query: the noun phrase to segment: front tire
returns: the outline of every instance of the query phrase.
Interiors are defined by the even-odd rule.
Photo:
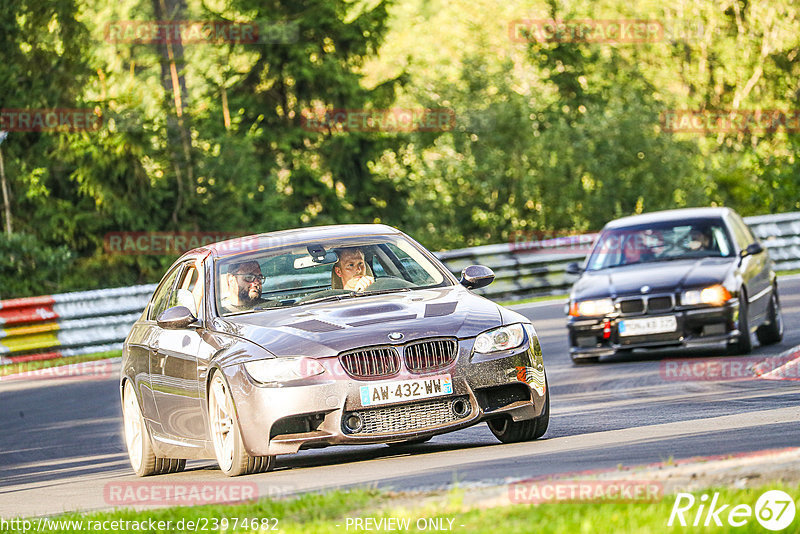
[[[221,372],[216,372],[212,378],[209,390],[208,401],[209,419],[211,426],[211,435],[217,460],[220,467],[224,474],[230,477],[269,471],[274,467],[274,456],[250,456],[245,449],[239,427],[230,390]]]
[[[768,323],[759,326],[756,332],[757,337],[761,345],[769,345],[782,342],[784,328],[779,299],[777,293],[777,288],[773,288],[768,315]]]
[[[549,418],[550,402],[549,387],[547,387],[544,407],[541,415],[533,419],[514,422],[510,415],[500,419],[494,419],[487,422],[490,429],[497,439],[504,443],[512,443],[535,440],[543,436],[547,429],[549,424]]]
[[[125,440],[131,465],[136,474],[141,477],[159,474],[173,473],[183,471],[186,463],[185,459],[160,458],[155,456],[152,446],[151,438],[140,409],[132,382],[127,379],[123,391],[123,417]]]

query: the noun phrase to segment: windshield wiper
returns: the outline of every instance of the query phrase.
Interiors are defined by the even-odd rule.
[[[342,294],[322,296],[317,298],[312,299],[303,301],[299,301],[291,304],[290,306],[303,305],[312,303],[316,303],[330,301],[338,301],[347,298],[351,297],[356,296],[356,292],[351,292]]]
[[[650,261],[637,261],[633,262],[623,263],[605,266],[597,269],[586,269],[589,271],[597,271],[605,269],[609,269],[613,268],[624,267],[633,265],[637,265],[645,263],[653,263]]]
[[[706,255],[684,256],[675,256],[656,258],[644,261],[638,261],[607,266],[597,269],[587,269],[587,271],[598,271],[600,270],[644,264],[654,264],[671,261],[694,260],[713,257],[714,258],[722,258],[727,257],[717,254],[704,254]]]
[[[387,289],[372,291],[367,290],[363,292],[356,293],[352,296],[359,297],[370,296],[390,293],[399,292],[406,292],[411,291],[411,288],[395,288],[391,289]]]
[[[717,253],[710,253],[708,254],[702,254],[687,256],[674,256],[666,258],[662,258],[658,261],[664,261],[687,260],[693,260],[714,257],[714,258],[721,257],[727,257]]]

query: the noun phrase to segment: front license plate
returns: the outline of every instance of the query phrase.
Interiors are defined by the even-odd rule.
[[[452,380],[450,375],[437,375],[431,377],[401,381],[385,382],[372,385],[360,386],[360,393],[362,406],[370,406],[446,395],[453,394]]]
[[[618,323],[618,328],[620,336],[635,336],[673,332],[677,331],[677,321],[675,316],[662,316],[660,317],[644,318],[623,320]]]

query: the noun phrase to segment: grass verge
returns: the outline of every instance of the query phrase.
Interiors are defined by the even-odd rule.
[[[223,506],[217,505],[171,508],[143,511],[121,510],[83,514],[68,514],[50,520],[50,532],[77,532],[75,522],[72,529],[55,530],[53,521],[82,521],[82,527],[115,520],[128,522],[171,521],[171,526],[158,529],[169,532],[181,532],[197,530],[239,532],[261,530],[291,533],[331,533],[377,531],[428,532],[437,530],[496,534],[500,530],[504,532],[563,534],[590,533],[730,532],[741,533],[766,531],[754,516],[737,518],[747,522],[741,526],[730,525],[728,515],[735,505],[748,505],[752,512],[766,515],[763,506],[756,510],[759,497],[768,490],[782,489],[796,501],[800,491],[800,486],[775,485],[744,489],[721,488],[692,492],[696,503],[682,515],[688,525],[682,527],[676,518],[671,528],[667,525],[676,502],[675,495],[668,495],[655,502],[561,502],[484,507],[468,507],[463,504],[465,490],[453,490],[442,498],[422,500],[428,504],[420,504],[419,498],[375,490],[336,491],[320,494],[309,494],[286,500],[262,500],[250,503]],[[718,493],[716,509],[728,504],[717,516],[723,526],[716,526],[713,518],[709,518],[709,525],[705,526],[709,503]],[[800,518],[796,518],[784,531],[796,533]],[[126,532],[138,531],[131,525],[119,524],[116,530]],[[770,505],[769,513],[778,512],[780,507]],[[198,523],[207,525],[208,529],[197,528]],[[397,503],[410,502],[405,508]],[[362,519],[361,527],[354,521]],[[698,516],[698,526],[692,526]],[[182,528],[177,525],[183,519]]]

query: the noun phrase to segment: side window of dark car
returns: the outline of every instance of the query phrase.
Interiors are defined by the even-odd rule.
[[[171,295],[175,280],[182,267],[178,266],[171,272],[165,278],[162,283],[157,289],[152,301],[148,315],[148,319],[155,320],[161,312],[167,309],[170,295]]]
[[[734,236],[740,249],[744,249],[756,240],[746,223],[739,216],[734,214],[730,219],[732,223]]]

